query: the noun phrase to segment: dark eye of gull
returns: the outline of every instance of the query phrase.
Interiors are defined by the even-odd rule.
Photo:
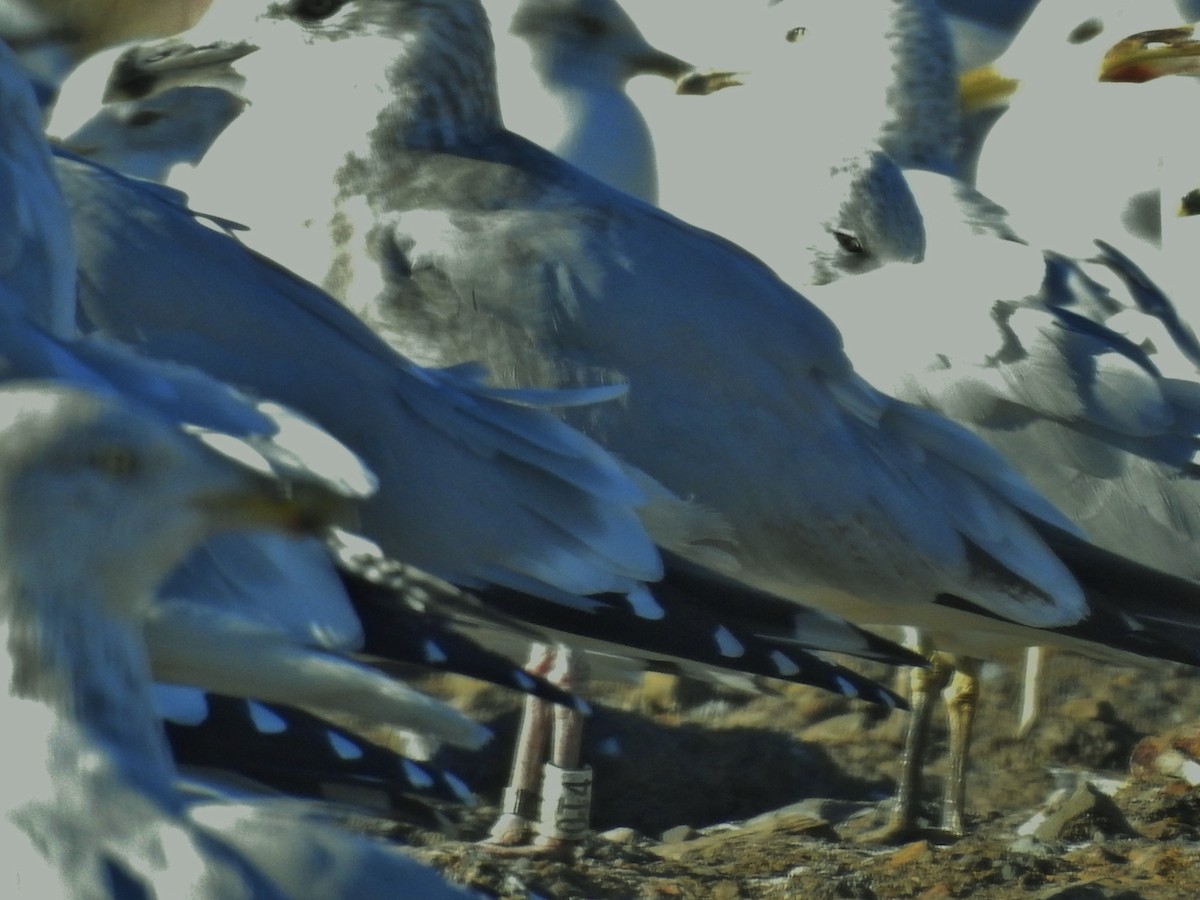
[[[841,248],[845,251],[852,254],[863,254],[865,249],[857,237],[853,232],[841,229],[834,230],[834,236]]]
[[[327,18],[335,13],[345,4],[346,0],[296,0],[292,8],[292,13],[294,17],[310,21],[317,21]]]
[[[1182,196],[1180,203],[1180,215],[1185,216],[1194,216],[1200,214],[1200,189],[1193,189]]]
[[[1075,27],[1069,34],[1067,38],[1068,42],[1072,44],[1081,44],[1090,41],[1102,33],[1104,29],[1103,23],[1100,19],[1092,17],[1086,20]]]

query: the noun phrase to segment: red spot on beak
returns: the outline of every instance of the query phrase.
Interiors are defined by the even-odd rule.
[[[1135,63],[1130,63],[1108,70],[1105,74],[1103,80],[1107,82],[1122,83],[1144,83],[1154,79],[1160,75],[1152,66]]]

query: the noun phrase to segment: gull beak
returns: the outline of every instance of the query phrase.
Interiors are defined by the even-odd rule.
[[[140,99],[160,92],[179,83],[195,83],[199,72],[208,77],[237,74],[231,69],[231,64],[258,50],[258,46],[248,41],[216,41],[200,45],[191,44],[177,39],[169,39],[132,48],[121,56],[115,64],[103,98],[105,102],[126,99]]]
[[[319,535],[333,525],[353,524],[353,505],[348,499],[319,485],[307,484],[291,484],[267,477],[252,476],[241,486],[200,494],[193,503],[222,526],[231,530],[252,529],[272,529],[296,535]]]
[[[634,57],[632,61],[632,69],[635,74],[655,74],[672,80],[676,85],[676,95],[707,95],[727,87],[742,84],[737,73],[718,71],[700,71],[692,64],[671,55],[647,46],[646,51]]]
[[[1001,73],[995,66],[988,64],[964,72],[959,77],[959,94],[960,108],[965,115],[1006,106],[1019,87],[1020,81]]]
[[[183,429],[200,445],[198,449],[208,460],[209,480],[198,486],[191,501],[222,529],[269,528],[295,534],[319,534],[334,525],[352,529],[358,525],[356,503],[375,492],[374,477],[363,469],[361,474],[371,482],[361,487],[351,480],[336,478],[302,463],[293,465],[288,462],[288,448],[271,442],[254,444],[254,440],[185,425]]]
[[[1147,31],[1131,35],[1112,46],[1105,55],[1100,66],[1099,81],[1106,82],[1142,83],[1167,75],[1200,75],[1200,41],[1195,40],[1193,25],[1184,25],[1170,28]]]
[[[1200,188],[1189,191],[1181,197],[1176,213],[1177,217],[1188,217],[1200,215]]]
[[[683,95],[707,96],[725,88],[744,84],[743,73],[711,70],[700,71],[694,70],[676,79],[676,95]]]

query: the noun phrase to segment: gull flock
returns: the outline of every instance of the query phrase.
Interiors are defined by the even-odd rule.
[[[795,681],[910,713],[902,778],[878,842],[916,833],[924,745],[936,695],[945,688],[951,745],[941,828],[968,830],[968,755],[981,660],[1006,649],[1052,645],[1107,659],[1200,664],[1200,490],[1195,462],[1200,406],[1188,249],[1200,182],[1188,165],[1192,118],[1158,114],[1194,100],[1200,55],[1186,3],[1043,0],[1018,28],[955,17],[930,0],[798,1],[698,8],[607,0],[1,0],[0,14],[0,604],[11,764],[1,773],[3,880],[13,897],[457,897],[468,893],[393,845],[349,827],[355,811],[319,799],[320,785],[369,786],[407,803],[451,805],[473,799],[457,776],[379,746],[450,744],[486,753],[487,729],[399,677],[419,668],[468,674],[527,694],[512,776],[487,845],[496,855],[572,855],[586,837],[593,776],[581,749],[588,670],[658,668],[709,680],[749,676]],[[908,701],[831,660],[830,653],[914,667]],[[691,47],[656,48],[655,18],[690,21]],[[870,630],[904,627],[910,650]]]

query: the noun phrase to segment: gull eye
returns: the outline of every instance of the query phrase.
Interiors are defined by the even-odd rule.
[[[89,466],[109,477],[118,480],[128,480],[136,476],[141,469],[141,461],[133,450],[127,447],[114,445],[96,449],[89,454],[87,461]]]
[[[865,249],[855,234],[848,230],[838,229],[833,232],[835,238],[842,249],[848,253],[859,255],[865,253]]]
[[[128,118],[127,124],[131,127],[140,128],[152,125],[162,120],[166,117],[164,112],[156,110],[139,110]]]
[[[1200,214],[1200,189],[1193,189],[1185,194],[1181,197],[1179,212],[1180,216],[1194,216]]]
[[[802,26],[797,26],[787,31],[785,37],[789,43],[796,43],[806,35],[806,27]]]
[[[1080,44],[1085,43],[1093,39],[1102,33],[1104,29],[1103,22],[1099,19],[1094,17],[1086,20],[1079,24],[1068,34],[1067,39],[1070,44]]]
[[[346,0],[296,0],[292,8],[292,13],[294,17],[310,21],[317,21],[325,19],[331,16],[343,6]]]

